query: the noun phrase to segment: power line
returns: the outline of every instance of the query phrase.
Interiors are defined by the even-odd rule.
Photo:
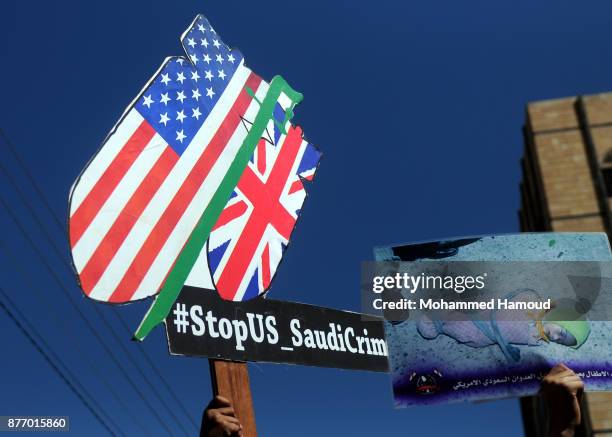
[[[159,371],[146,351],[143,347],[141,342],[135,342],[140,349],[145,360],[160,380],[173,399],[180,407],[195,429],[198,430],[198,427],[190,414],[188,413],[186,408],[182,402],[177,396],[174,391],[169,385]],[[131,332],[125,321],[118,311],[114,311],[114,313],[126,331]]]
[[[27,176],[43,204],[54,219],[54,222],[62,234],[65,231],[55,211],[53,210],[40,189],[35,179],[21,158],[10,140],[2,128],[0,126],[0,133],[6,145],[15,159],[19,164],[22,170]],[[25,205],[45,235],[47,240],[68,269],[72,275],[73,273],[70,262],[66,260],[57,246],[53,241],[48,231],[39,218],[37,214],[31,206],[8,171],[2,165],[0,160],[0,165],[3,172],[9,180]],[[198,429],[196,422],[165,379],[159,370],[143,348],[141,346],[139,349],[148,364],[187,418],[196,431]],[[113,305],[113,311],[121,323],[127,333],[131,335],[131,331],[120,312],[119,313]],[[185,433],[188,434],[180,422],[172,412],[172,409],[168,407],[151,385],[156,395]]]
[[[159,392],[155,387],[147,378],[144,374],[142,370],[135,360],[130,352],[125,346],[114,330],[105,315],[102,319],[105,325],[108,329],[132,364],[136,369],[144,381],[148,384],[152,391],[168,412],[184,433],[188,436],[191,434],[187,431],[184,427],[180,420],[176,416],[173,411],[170,407],[161,396]]]
[[[39,197],[47,209],[52,215],[55,221],[57,226],[63,231],[63,227],[60,221],[55,212],[51,207],[46,198],[43,194],[38,185],[17,152],[15,148],[3,129],[0,126],[0,134],[12,155],[18,163],[24,173],[25,173],[34,189],[35,189]]]
[[[69,261],[67,261],[61,251],[51,237],[49,232],[36,212],[27,199],[25,195],[1,161],[0,162],[0,169],[5,176],[9,181],[43,233],[58,257],[71,274],[73,273]],[[108,319],[94,306],[97,313],[111,332],[113,336],[143,379],[149,386],[154,394],[171,416],[185,434],[189,436],[189,433],[174,413],[172,408],[168,405],[153,384],[147,379],[129,351],[125,347],[117,335],[108,322]],[[9,140],[4,132],[0,127],[0,133],[11,152],[23,170],[28,176],[30,182],[34,187],[39,197],[43,198],[43,203],[46,207],[49,213],[54,217],[56,225],[58,225],[62,233],[64,231],[61,226],[58,217],[49,204],[27,167],[23,162]],[[194,420],[187,410],[146,353],[144,349],[140,348],[139,349],[148,364],[158,377],[167,390],[188,419],[196,431],[198,428]],[[112,307],[115,314],[128,334],[132,333],[120,313],[113,307]]]
[[[0,203],[7,212],[21,233],[42,262],[49,273],[68,299],[71,304],[96,338],[103,347],[111,359],[136,393],[169,435],[173,435],[171,430],[159,414],[146,398],[142,392],[130,378],[126,370],[118,359],[99,334],[74,301],[71,294],[56,274],[45,258],[40,250],[23,227],[1,194],[0,195]],[[102,317],[99,309],[94,304],[93,309]]]
[[[16,261],[4,247],[3,243],[0,240],[0,249],[8,260],[11,262],[12,266],[20,275],[29,286],[30,289],[35,291],[40,298],[45,301],[47,312],[52,314],[55,324],[64,332],[64,336],[72,345],[78,354],[85,359],[86,364],[93,370],[96,376],[109,391],[119,405],[141,430],[146,434],[150,434],[150,432],[141,421],[131,411],[130,407],[124,402],[122,398],[115,390],[112,385],[108,380],[105,373],[99,370],[95,362],[92,361],[89,356],[80,346],[71,332],[67,329],[63,318],[58,315],[56,311],[53,310],[53,306],[47,293],[41,292],[39,288],[33,284],[28,274],[24,271],[19,262]],[[16,308],[15,304],[10,301],[9,302]]]
[[[155,387],[144,374],[138,364],[134,359],[130,351],[125,346],[112,327],[105,315],[100,311],[98,307],[94,306],[95,310],[102,320],[104,324],[127,357],[130,362],[136,369],[142,378],[144,382],[148,385],[155,396],[178,425],[185,435],[189,436],[189,433],[174,413],[172,408],[166,402]],[[0,161],[0,170],[9,181],[20,198],[36,222],[43,233],[47,241],[51,246],[55,252],[58,258],[70,272],[72,274],[68,261],[64,257],[59,248],[53,240],[45,226],[38,215],[4,165]]]
[[[45,339],[36,329],[19,308],[17,304],[13,301],[6,291],[4,291],[0,286],[0,294],[4,295],[4,300],[12,307],[16,315],[16,318],[21,320],[27,330],[35,336],[38,337],[38,341],[42,344],[43,349],[47,350],[50,356],[63,370],[76,387],[79,390],[84,393],[91,403],[94,408],[101,412],[101,414],[105,416],[105,420],[111,424],[120,435],[125,435],[111,417],[89,392],[72,372],[68,366],[63,361],[54,351],[50,344]]]
[[[111,435],[115,436],[116,434],[95,410],[92,406],[79,392],[63,372],[53,361],[36,340],[19,321],[1,298],[0,300],[0,305],[7,315],[41,355],[50,366],[58,375],[61,379],[78,398],[97,420]],[[6,296],[6,294],[2,288],[0,288],[0,293]]]

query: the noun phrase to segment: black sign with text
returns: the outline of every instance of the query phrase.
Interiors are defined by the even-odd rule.
[[[382,320],[371,317],[367,320],[362,319],[362,314],[319,307],[311,305],[258,298],[243,302],[231,302],[222,300],[215,291],[186,286],[182,290],[165,322],[170,353],[176,355],[200,356],[237,361],[253,361],[296,364],[382,372],[388,372],[387,350]]]

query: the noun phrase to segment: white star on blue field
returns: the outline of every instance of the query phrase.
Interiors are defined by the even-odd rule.
[[[277,0],[204,2],[200,1],[80,1],[6,0],[0,18],[2,104],[0,108],[0,161],[10,177],[0,171],[0,194],[7,206],[0,208],[0,277],[13,314],[44,348],[68,379],[92,396],[79,399],[4,310],[0,310],[3,351],[0,367],[0,415],[70,416],[70,436],[108,436],[86,403],[127,435],[197,435],[201,414],[212,393],[207,359],[169,356],[164,330],[159,326],[140,344],[129,341],[151,301],[116,307],[126,326],[109,305],[96,304],[84,298],[70,269],[66,229],[68,194],[73,181],[98,149],[120,115],[165,61],[159,76],[134,105],[179,154],[189,143],[241,61],[268,82],[278,74],[304,96],[292,120],[323,153],[315,184],[311,184],[301,217],[269,293],[270,298],[360,312],[360,262],[373,259],[373,246],[483,234],[517,232],[525,106],[530,101],[612,91],[612,58],[610,54],[612,1],[562,2],[552,0],[403,2],[362,0],[292,2]],[[250,375],[258,430],[261,436],[420,436],[459,435],[513,437],[523,433],[518,400],[394,410],[389,375],[276,364],[250,364]],[[198,23],[180,44],[180,36],[199,12],[211,22]],[[84,319],[109,346],[117,361],[98,343]],[[108,326],[93,309],[95,304],[106,317]]]

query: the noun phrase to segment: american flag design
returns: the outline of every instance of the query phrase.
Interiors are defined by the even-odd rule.
[[[237,187],[227,187],[230,168],[237,162],[249,130],[249,123],[255,120],[270,86],[247,67],[240,52],[225,45],[205,18],[199,14],[180,39],[187,56],[168,57],[108,135],[101,148],[88,164],[72,187],[69,202],[69,237],[73,263],[82,289],[89,298],[103,302],[120,303],[143,299],[159,292],[196,227],[220,193],[235,193],[226,197],[227,206],[211,221],[226,220],[240,199],[253,210],[258,202],[248,196],[248,175],[265,167],[270,171],[284,159],[284,144],[293,145],[287,138],[300,137],[299,153],[286,157],[293,160],[283,182],[275,180],[275,184],[284,184],[277,200],[271,199],[266,205],[280,204],[295,220],[304,198],[303,189],[290,193],[283,188],[309,177],[316,167],[316,161],[307,172],[299,166],[320,156],[301,136],[301,131],[287,123],[284,110],[293,107],[285,94],[280,95],[268,130],[275,138],[261,140]],[[260,280],[259,293],[265,290],[282,254],[282,245],[287,245],[290,229],[282,228],[276,237],[268,230],[247,235],[253,229],[245,224],[241,228],[234,223],[244,219],[234,217],[226,223],[214,225],[215,242],[225,238],[237,243],[243,238],[265,241],[269,255],[268,268]],[[219,290],[228,299],[254,297],[253,288],[236,286],[234,292]],[[202,250],[191,274],[212,275],[201,265],[208,265],[210,250]],[[223,269],[233,275],[252,276],[252,262],[239,271],[235,262],[225,262]],[[269,174],[257,173],[258,187],[265,186]],[[262,263],[263,255],[255,248],[251,257]],[[271,228],[275,229],[275,209],[269,218]],[[233,279],[241,285],[243,279]]]

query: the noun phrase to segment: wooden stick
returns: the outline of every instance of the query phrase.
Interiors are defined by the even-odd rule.
[[[257,437],[254,411],[250,387],[250,383],[247,364],[242,362],[237,362],[209,359],[212,386],[214,396],[219,395],[225,397],[230,401],[243,428],[243,437]]]

